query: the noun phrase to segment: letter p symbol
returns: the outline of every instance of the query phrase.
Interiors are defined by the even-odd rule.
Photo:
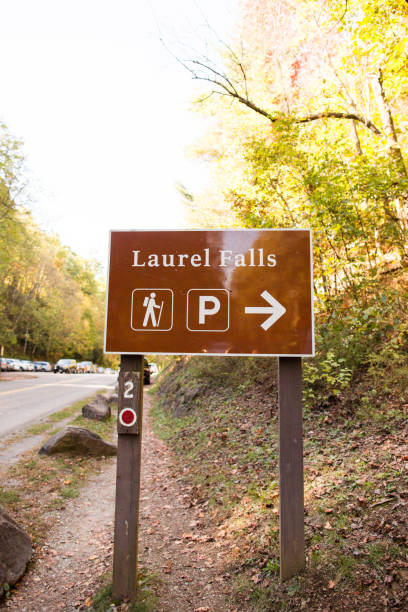
[[[199,295],[199,324],[204,326],[205,322],[205,317],[214,315],[219,312],[220,306],[220,301],[217,297],[209,295]]]
[[[190,289],[187,293],[187,315],[186,319],[187,329],[192,332],[226,332],[229,328],[229,293],[227,289],[212,288],[205,288],[201,289]]]

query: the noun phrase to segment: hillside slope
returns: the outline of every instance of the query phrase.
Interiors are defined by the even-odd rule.
[[[304,410],[305,516],[307,565],[305,572],[281,585],[279,580],[279,507],[277,415],[276,360],[261,358],[195,357],[174,360],[163,374],[155,390],[154,419],[157,433],[166,439],[174,451],[179,469],[191,490],[191,503],[199,505],[213,524],[215,541],[229,544],[229,553],[223,560],[233,579],[236,604],[252,610],[406,610],[408,601],[408,519],[407,515],[408,447],[407,404],[391,396],[385,406],[368,405],[353,398],[353,389],[345,389],[346,398],[332,398]]]

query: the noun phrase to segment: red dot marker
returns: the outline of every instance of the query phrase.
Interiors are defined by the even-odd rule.
[[[119,419],[120,423],[125,426],[129,427],[133,426],[136,422],[137,421],[137,417],[136,413],[133,409],[129,408],[125,408],[120,412]]]

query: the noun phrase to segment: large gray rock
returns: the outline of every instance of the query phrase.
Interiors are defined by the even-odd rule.
[[[110,418],[111,414],[111,410],[108,401],[107,397],[99,394],[96,398],[89,403],[83,406],[82,410],[82,414],[84,418],[94,419],[95,420],[104,421]]]
[[[109,456],[117,454],[117,447],[105,441],[98,435],[84,428],[71,426],[67,426],[55,434],[40,448],[39,453],[49,455],[60,453],[69,453],[77,455],[87,455],[101,456],[99,455]]]
[[[30,538],[6,512],[5,510],[0,507],[0,596],[3,595],[5,585],[13,586],[19,580],[24,573],[28,562],[33,554]]]
[[[105,394],[105,396],[109,405],[118,401],[118,393],[115,391],[111,392],[113,393]]]

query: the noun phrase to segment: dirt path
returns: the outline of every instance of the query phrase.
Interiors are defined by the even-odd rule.
[[[153,435],[149,413],[149,397],[145,395],[141,508],[140,556],[142,565],[159,576],[159,603],[156,612],[225,612],[235,609],[224,602],[229,590],[229,576],[221,571],[223,548],[212,539],[209,527],[205,525],[205,512],[201,506],[194,507],[180,477],[174,472],[167,447]],[[115,460],[107,461],[105,471],[92,478],[79,497],[71,502],[64,511],[57,513],[48,538],[34,567],[25,577],[16,593],[0,608],[12,612],[47,612],[85,610],[89,607],[90,597],[97,587],[101,575],[111,570],[115,475]]]

